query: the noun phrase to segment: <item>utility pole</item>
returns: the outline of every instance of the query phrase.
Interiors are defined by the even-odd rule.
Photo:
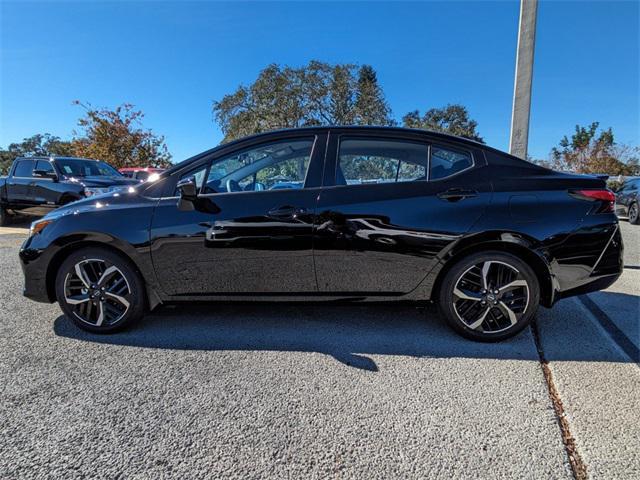
[[[520,158],[526,159],[527,153],[531,99],[534,54],[537,12],[538,0],[521,0],[515,76],[510,142],[510,153]]]

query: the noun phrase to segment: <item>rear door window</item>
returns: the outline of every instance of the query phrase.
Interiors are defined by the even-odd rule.
[[[16,166],[13,176],[16,177],[32,177],[32,174],[35,164],[34,160],[20,160]]]
[[[340,142],[338,158],[336,169],[336,185],[353,185],[404,182],[409,182],[419,180],[426,180],[426,168],[428,160],[428,145],[422,143],[403,140],[363,137],[342,137]]]

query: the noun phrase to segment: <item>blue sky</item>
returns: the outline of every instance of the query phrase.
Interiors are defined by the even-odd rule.
[[[175,162],[218,144],[222,135],[212,119],[211,102],[252,81],[269,62],[299,66],[313,59],[334,63],[347,62],[373,65],[397,119],[409,111],[460,102],[468,107],[488,145],[507,150],[508,146],[519,2],[428,2],[406,3],[358,2],[219,3],[215,2],[8,2],[1,0],[0,91],[0,145],[4,146],[41,131],[69,138],[82,111],[70,103],[75,99],[110,108],[122,102],[132,102],[146,113],[145,126],[164,135]],[[563,135],[571,133],[575,125],[599,121],[603,127],[612,126],[618,142],[640,144],[639,2],[540,2],[539,9],[529,153],[543,159]]]

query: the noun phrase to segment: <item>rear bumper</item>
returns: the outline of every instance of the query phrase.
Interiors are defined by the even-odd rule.
[[[555,299],[556,301],[565,298],[589,293],[605,289],[607,288],[617,281],[621,274],[615,274],[613,275],[608,275],[594,278],[589,282],[575,288],[561,292],[558,292]]]
[[[608,235],[602,241],[600,251],[589,249],[593,244],[587,244],[576,246],[578,252],[593,251],[593,262],[583,264],[571,263],[565,263],[561,265],[556,265],[556,278],[560,280],[562,288],[555,291],[553,303],[560,299],[606,289],[614,283],[622,274],[624,267],[623,255],[624,249],[619,225],[616,223],[611,225]],[[580,256],[581,260],[589,257]]]

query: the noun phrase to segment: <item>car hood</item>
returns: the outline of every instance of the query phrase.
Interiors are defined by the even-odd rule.
[[[121,186],[136,185],[140,183],[139,180],[124,177],[108,176],[88,176],[86,177],[77,177],[69,178],[70,181],[80,183],[87,187],[100,187]]]
[[[134,208],[138,206],[142,203],[147,203],[151,201],[140,196],[136,189],[131,189],[127,190],[119,191],[95,195],[69,203],[54,210],[45,215],[44,219],[56,219],[63,216],[112,209],[121,209]]]

